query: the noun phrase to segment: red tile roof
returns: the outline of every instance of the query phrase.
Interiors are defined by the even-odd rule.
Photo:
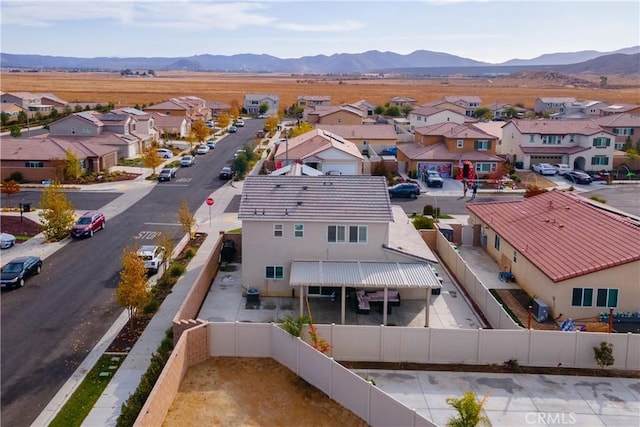
[[[583,198],[568,192],[551,191],[519,201],[477,203],[468,205],[468,209],[477,216],[554,282],[558,282],[640,260],[640,226],[628,218],[602,210]]]

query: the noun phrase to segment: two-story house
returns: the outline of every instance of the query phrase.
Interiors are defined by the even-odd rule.
[[[350,141],[355,144],[361,152],[370,154],[373,152],[380,153],[383,149],[396,146],[398,140],[394,125],[390,124],[362,125],[341,125],[317,124],[316,127],[330,132]]]
[[[274,159],[276,163],[274,167],[278,169],[283,166],[287,166],[292,163],[300,163],[327,174],[348,175],[358,175],[363,173],[363,157],[357,146],[352,142],[326,130],[315,129],[311,131],[279,143],[276,148]]]
[[[297,98],[297,105],[304,108],[308,107],[317,106],[327,106],[331,104],[331,96],[327,95],[298,95]]]
[[[278,94],[245,94],[243,107],[247,113],[251,115],[258,115],[260,112],[260,105],[267,105],[266,115],[276,115],[280,109],[279,98]]]
[[[465,109],[465,115],[469,117],[473,117],[476,109],[482,105],[482,101],[480,97],[476,96],[444,96],[443,99],[445,101],[459,106]]]
[[[572,168],[587,171],[596,171],[612,169],[615,135],[605,130],[593,120],[551,120],[547,119],[533,120],[524,120],[514,119],[503,125],[502,152],[518,161],[522,161],[525,169],[530,168],[533,164],[541,162],[550,163],[562,163],[569,164]]]
[[[416,99],[410,97],[404,96],[397,96],[392,98],[388,101],[390,106],[395,106],[401,108],[406,106],[407,107],[414,107],[416,104]]]
[[[415,170],[420,178],[429,170],[437,170],[442,177],[469,178],[481,177],[496,171],[505,160],[496,155],[496,147],[498,138],[470,124],[460,124],[449,122],[420,127],[414,130],[414,141],[407,143],[398,143],[398,162],[405,162],[408,171]]]
[[[454,106],[449,103],[440,103],[442,104],[431,106],[423,106],[412,110],[409,114],[409,122],[410,126],[409,130],[412,131],[417,128],[440,123],[453,123],[462,124],[466,122],[469,118],[462,107]]]
[[[440,287],[429,266],[435,258],[401,209],[392,208],[387,190],[386,178],[378,176],[273,176],[251,175],[244,182],[238,217],[242,222],[243,243],[242,248],[242,284],[247,288],[258,289],[261,295],[276,296],[307,295],[320,297],[342,292],[341,300],[344,304],[345,288],[374,288],[399,290],[403,299],[428,299],[430,289]]]
[[[606,206],[579,196],[571,192],[551,191],[518,201],[482,203],[466,205],[471,214],[469,223],[473,224],[475,245],[484,247],[486,251],[499,265],[502,271],[512,272],[518,285],[532,297],[543,301],[549,308],[549,318],[568,318],[597,321],[600,313],[608,313],[611,307],[616,312],[639,312],[640,306],[640,218],[632,218],[608,210]]]
[[[170,116],[181,116],[186,118],[190,121],[207,120],[212,117],[211,110],[204,99],[192,95],[188,96],[176,97],[147,107],[143,110],[148,113],[155,112]]]
[[[574,103],[576,99],[572,97],[541,97],[536,99],[534,106],[534,112],[539,115],[559,113],[564,113],[566,110],[566,104]]]
[[[32,117],[38,112],[44,115],[50,114],[52,110],[56,109],[58,112],[62,112],[64,108],[69,104],[65,101],[50,93],[40,93],[20,92],[6,93],[2,92],[0,95],[0,102],[3,104],[15,104],[19,106],[31,117]]]
[[[619,114],[613,114],[599,117],[594,119],[595,122],[605,130],[614,134],[616,139],[614,141],[616,150],[620,150],[624,148],[625,144],[630,144],[634,148],[640,141],[640,113],[630,114],[632,113],[621,113]]]
[[[601,112],[607,108],[609,105],[601,101],[594,101],[588,100],[586,101],[579,101],[567,102],[562,109],[564,111],[550,114],[549,118],[557,120],[593,118],[601,115]]]

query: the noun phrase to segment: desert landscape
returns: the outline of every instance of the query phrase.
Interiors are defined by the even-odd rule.
[[[609,76],[606,87],[599,87],[600,75],[571,76],[550,72],[524,72],[503,77],[481,78],[456,77],[438,78],[403,78],[393,77],[364,79],[356,76],[329,76],[278,74],[258,74],[191,72],[157,72],[155,78],[128,78],[116,73],[25,72],[13,73],[4,72],[1,76],[1,91],[9,92],[51,93],[68,102],[89,102],[112,103],[119,107],[157,103],[176,96],[194,95],[209,101],[225,102],[238,101],[241,105],[245,93],[278,94],[283,107],[295,103],[298,95],[330,95],[333,104],[347,103],[365,99],[377,105],[385,105],[393,96],[405,96],[415,98],[418,105],[450,95],[472,95],[480,97],[485,105],[494,102],[521,104],[525,107],[532,108],[537,97],[574,97],[580,100],[599,100],[610,103],[640,104],[640,76]]]

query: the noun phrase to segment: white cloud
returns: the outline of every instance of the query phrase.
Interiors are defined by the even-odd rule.
[[[60,21],[70,21],[99,18],[106,19],[113,19],[125,22],[133,20],[134,16],[134,3],[124,2],[76,2],[62,1],[34,2],[2,1],[2,25],[15,25],[35,27],[45,27],[50,26]]]

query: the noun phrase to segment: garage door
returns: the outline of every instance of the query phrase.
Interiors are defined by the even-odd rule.
[[[531,160],[530,162],[532,165],[536,163],[549,163],[551,164],[562,163],[562,160],[563,156],[555,156],[549,155],[551,156],[531,156]]]
[[[452,175],[452,164],[445,162],[440,163],[438,162],[418,162],[417,165],[419,178],[429,170],[436,170],[442,177],[446,178],[450,178]]]

